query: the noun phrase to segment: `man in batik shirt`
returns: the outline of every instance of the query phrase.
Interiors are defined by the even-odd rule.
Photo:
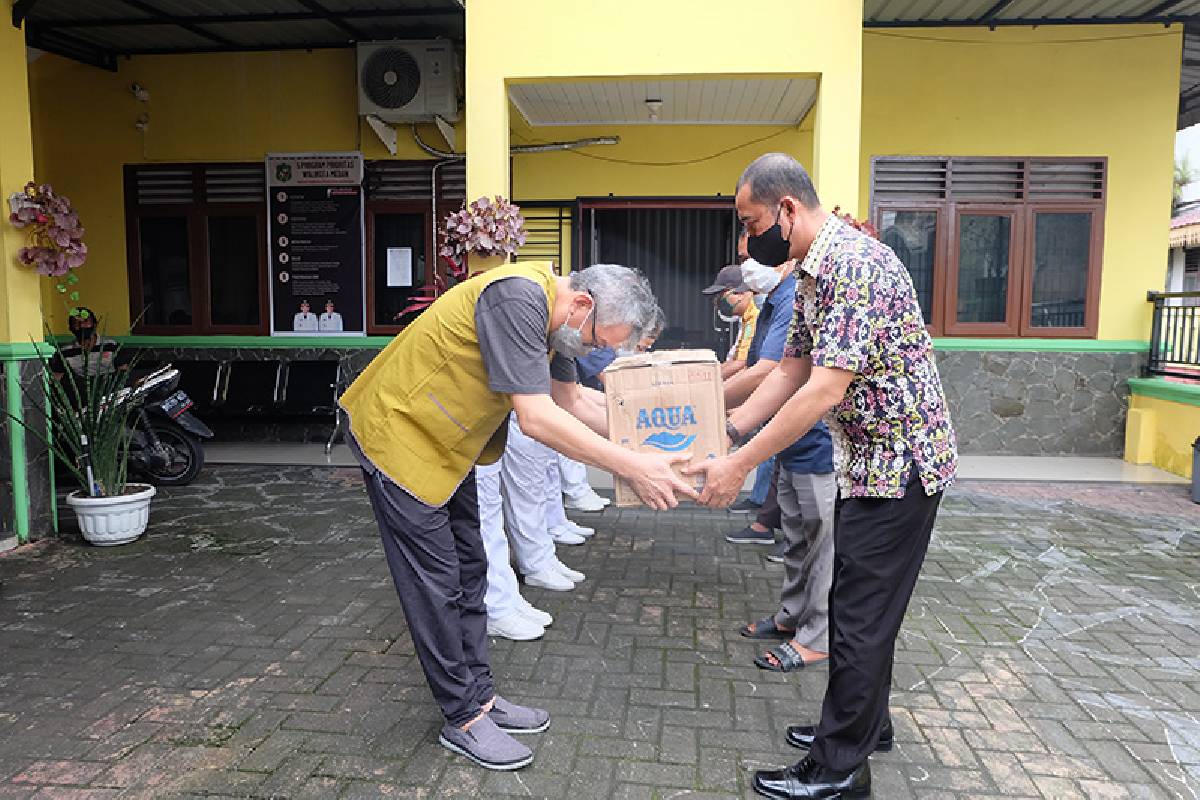
[[[750,256],[767,266],[798,258],[795,318],[782,362],[745,403],[730,415],[728,433],[740,448],[727,457],[698,465],[694,471],[707,473],[701,502],[719,508],[734,500],[749,469],[791,444],[824,416],[832,435],[839,491],[834,538],[834,570],[830,598],[829,682],[818,724],[789,726],[787,740],[810,754],[791,768],[755,773],[754,788],[771,798],[867,797],[870,792],[869,753],[893,747],[888,703],[895,641],[927,549],[942,492],[954,479],[957,459],[955,440],[932,350],[909,274],[890,249],[822,208],[806,170],[789,155],[775,153],[760,157],[745,170],[738,184],[736,202],[739,217],[748,232]],[[748,442],[742,436],[770,418],[770,422]]]

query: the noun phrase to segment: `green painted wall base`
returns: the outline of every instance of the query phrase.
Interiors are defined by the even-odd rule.
[[[1200,407],[1200,384],[1191,384],[1172,381],[1159,377],[1152,378],[1130,378],[1128,383],[1131,393],[1137,396],[1143,396],[1187,405]]]

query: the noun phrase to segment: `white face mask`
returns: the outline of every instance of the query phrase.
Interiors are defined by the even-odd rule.
[[[766,294],[773,290],[781,282],[782,277],[776,269],[759,263],[753,259],[747,259],[741,266],[742,274],[744,283],[757,294]]]

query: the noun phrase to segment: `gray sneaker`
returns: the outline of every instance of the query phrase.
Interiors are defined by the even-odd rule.
[[[485,715],[465,731],[451,725],[446,725],[442,728],[438,742],[448,749],[466,757],[480,766],[490,770],[507,771],[520,769],[533,761],[532,751],[499,728],[489,716]]]
[[[512,703],[497,695],[494,699],[494,704],[488,715],[502,731],[511,734],[527,734],[544,732],[550,726],[550,716],[548,712],[542,709],[521,706]]]

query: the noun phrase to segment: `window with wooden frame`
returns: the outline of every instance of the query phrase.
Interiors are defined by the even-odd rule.
[[[128,165],[124,168],[130,308],[136,334],[267,334],[265,246],[265,184],[262,164],[231,164]]]
[[[935,335],[1033,337],[1095,337],[1097,328],[1107,164],[1106,158],[970,157],[876,157],[872,159],[871,193],[872,219],[885,243],[891,246],[910,271],[928,329]]]
[[[367,332],[372,335],[394,335],[402,329],[397,320],[401,313],[422,289],[433,286],[437,261],[438,233],[445,216],[459,209],[465,196],[465,166],[463,162],[437,163],[430,161],[375,161],[367,163],[365,180]],[[411,285],[404,285],[388,267],[389,251],[393,251],[392,259],[399,258],[411,264]]]

